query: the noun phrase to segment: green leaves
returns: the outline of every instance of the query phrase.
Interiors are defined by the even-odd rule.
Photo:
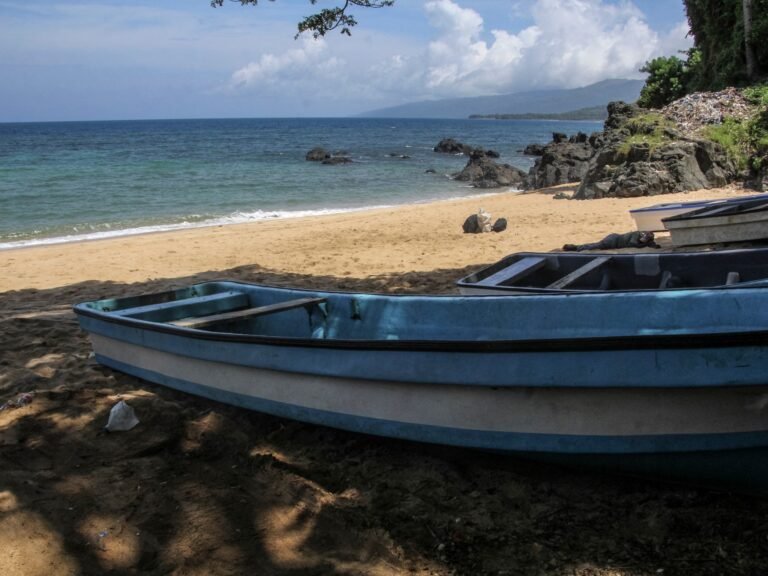
[[[670,57],[658,57],[646,63],[639,71],[650,73],[642,90],[638,103],[643,108],[659,108],[685,95],[688,73],[688,69],[685,63],[674,55]]]
[[[357,25],[356,18],[347,12],[352,6],[366,8],[380,8],[393,6],[395,0],[346,0],[343,5],[332,8],[326,8],[305,18],[297,24],[298,29],[297,38],[304,32],[311,32],[315,39],[325,36],[328,32],[339,29],[341,34],[351,36],[351,28]],[[257,5],[259,0],[230,0],[244,5]],[[211,7],[220,7],[224,5],[224,0],[211,0]],[[318,0],[309,0],[312,5],[316,4]]]

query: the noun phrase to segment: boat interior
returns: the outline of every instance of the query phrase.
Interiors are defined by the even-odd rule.
[[[753,286],[768,282],[768,250],[751,249],[716,252],[615,254],[523,253],[510,256],[491,266],[466,277],[457,284],[461,287],[496,287],[558,293],[573,291],[614,291],[698,288],[741,285]]]

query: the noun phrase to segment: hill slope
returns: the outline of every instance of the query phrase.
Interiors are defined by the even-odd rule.
[[[570,112],[577,109],[604,106],[612,101],[621,100],[627,102],[635,102],[645,81],[640,80],[610,79],[577,89],[563,89],[522,92],[503,95],[424,101],[375,110],[360,115],[365,117],[400,118],[467,118],[472,115],[519,114],[533,113],[537,114]]]

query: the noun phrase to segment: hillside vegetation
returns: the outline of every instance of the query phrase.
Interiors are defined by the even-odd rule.
[[[738,113],[730,106],[721,106],[710,116],[707,126],[701,126],[694,136],[716,142],[724,148],[739,171],[749,178],[765,179],[768,163],[768,47],[768,0],[684,0],[694,46],[686,54],[686,60],[673,56],[656,58],[646,63],[641,70],[649,74],[638,101],[641,107],[659,109],[689,99],[684,103],[692,105],[697,93],[719,91],[731,87],[733,97],[726,105],[741,99],[748,104],[749,113]],[[677,113],[683,109],[677,104]]]

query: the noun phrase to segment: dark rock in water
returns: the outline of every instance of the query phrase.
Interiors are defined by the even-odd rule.
[[[316,147],[309,151],[306,155],[305,159],[308,161],[322,161],[332,156],[324,148],[320,147]]]
[[[433,149],[435,152],[451,154],[461,154],[470,155],[474,151],[472,147],[457,141],[452,138],[447,138],[440,141]]]
[[[436,170],[431,168],[426,170],[425,169],[425,173],[432,174],[436,174]]]
[[[493,188],[513,186],[521,188],[524,184],[526,175],[522,170],[507,164],[500,165],[487,157],[483,149],[473,151],[468,163],[462,171],[454,176],[455,179],[472,183],[476,188]]]
[[[492,231],[495,232],[501,232],[507,229],[507,220],[504,218],[498,218],[494,223],[492,227]]]
[[[483,232],[477,214],[473,214],[468,216],[464,222],[462,228],[464,233],[470,233],[475,234]]]
[[[394,153],[390,153],[386,155],[389,157],[403,159],[410,159],[410,157],[409,155]]]
[[[350,163],[353,162],[351,158],[344,156],[333,156],[322,160],[321,163],[325,165],[334,165]]]
[[[500,158],[500,154],[496,151],[492,150],[485,150],[484,152],[486,157],[493,158]]]
[[[544,146],[539,144],[528,144],[523,151],[523,154],[533,156],[542,156],[544,153]]]

